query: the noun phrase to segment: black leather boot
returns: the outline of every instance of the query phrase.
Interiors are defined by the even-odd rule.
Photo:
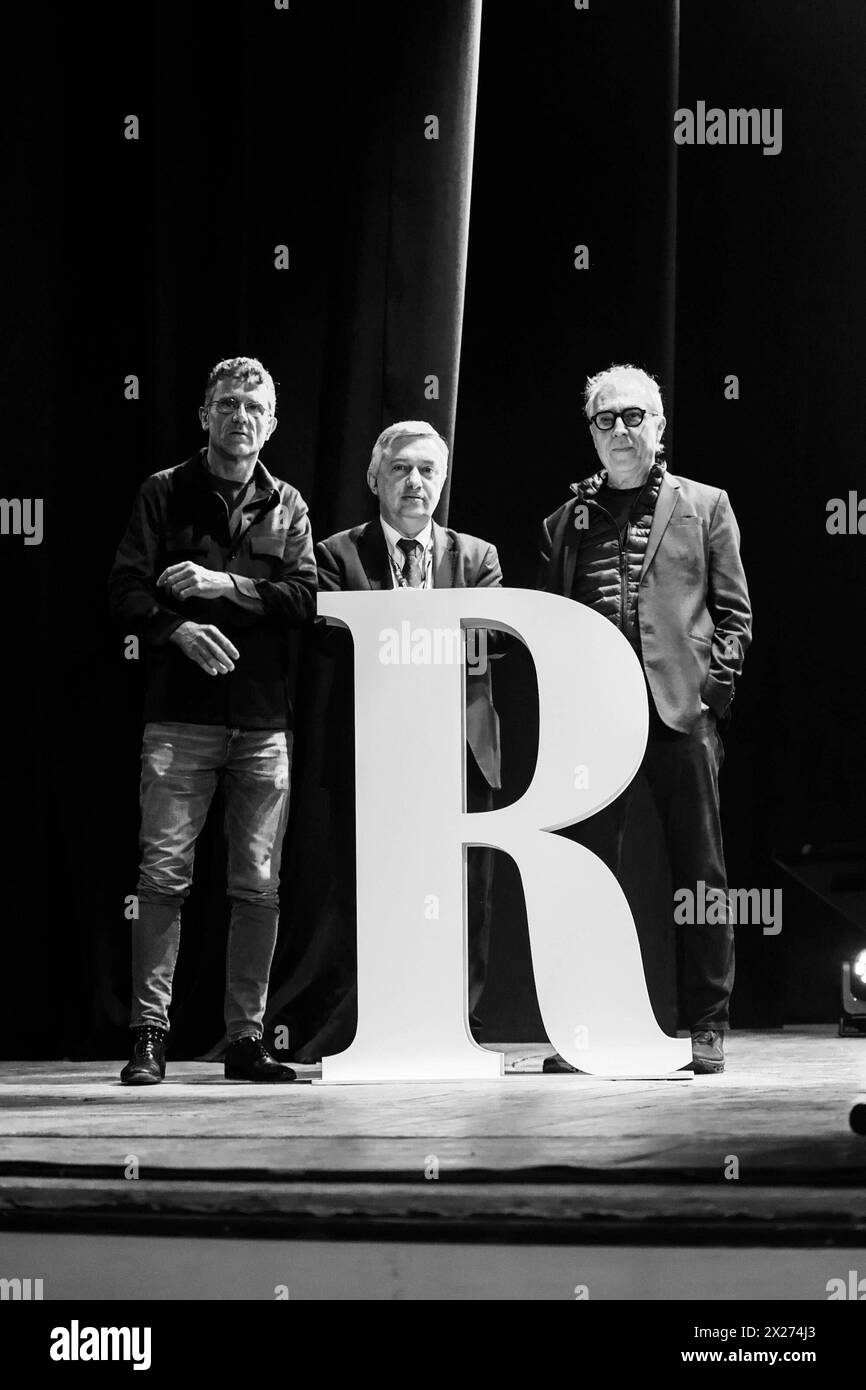
[[[724,1044],[724,1035],[721,1031],[709,1028],[691,1033],[693,1056],[693,1070],[695,1074],[718,1074],[725,1071]]]
[[[279,1062],[268,1052],[261,1039],[250,1037],[243,1037],[230,1043],[226,1051],[224,1069],[226,1079],[268,1084],[283,1084],[296,1081],[297,1077],[293,1069]]]
[[[167,1031],[154,1025],[144,1025],[133,1028],[133,1048],[130,1060],[121,1072],[120,1078],[123,1083],[131,1085],[147,1085],[158,1084],[165,1076],[165,1055],[167,1040]]]

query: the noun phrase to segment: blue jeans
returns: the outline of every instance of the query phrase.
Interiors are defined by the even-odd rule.
[[[142,748],[139,918],[133,923],[132,950],[133,993],[131,1027],[152,1024],[167,1028],[173,976],[179,947],[181,907],[190,890],[196,844],[220,776],[225,796],[225,827],[228,844],[227,883],[231,909],[226,966],[225,1021],[229,1041],[244,1036],[260,1037],[278,925],[280,853],[288,815],[292,734],[284,731],[247,731],[219,726],[178,723],[147,723]]]

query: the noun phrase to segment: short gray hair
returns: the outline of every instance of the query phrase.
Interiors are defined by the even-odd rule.
[[[584,409],[588,419],[591,413],[590,408],[602,386],[613,376],[627,374],[637,377],[649,389],[653,402],[659,413],[663,415],[663,403],[657,380],[642,368],[631,364],[613,364],[603,371],[587,378],[584,390]]]
[[[434,427],[427,422],[415,420],[407,420],[394,423],[381,432],[374,445],[367,471],[367,481],[371,485],[378,475],[382,462],[390,457],[397,440],[404,437],[430,437],[438,440],[444,453],[446,474],[449,452],[447,443]]]
[[[274,381],[272,376],[257,358],[241,356],[222,359],[211,370],[208,376],[205,389],[205,406],[209,407],[219,381],[223,379],[242,381],[252,388],[263,386],[269,396],[271,413],[276,415],[276,390]]]

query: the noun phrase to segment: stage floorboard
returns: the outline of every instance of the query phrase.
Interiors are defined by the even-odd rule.
[[[866,1039],[840,1039],[829,1026],[729,1034],[725,1075],[670,1081],[618,1081],[539,1072],[549,1044],[508,1046],[506,1076],[499,1082],[260,1087],[224,1082],[221,1064],[171,1062],[164,1084],[128,1089],[116,1077],[122,1063],[7,1062],[0,1065],[0,1224],[8,1229],[225,1233],[301,1239],[485,1241],[659,1245],[866,1247],[866,1139],[850,1129],[850,1108],[866,1096]],[[300,1076],[316,1077],[318,1068],[298,1068]]]

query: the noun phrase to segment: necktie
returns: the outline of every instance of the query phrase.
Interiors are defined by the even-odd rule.
[[[402,573],[404,579],[408,586],[414,588],[423,588],[423,581],[419,558],[422,548],[416,540],[400,539],[397,543],[398,548],[402,551],[405,557]]]

